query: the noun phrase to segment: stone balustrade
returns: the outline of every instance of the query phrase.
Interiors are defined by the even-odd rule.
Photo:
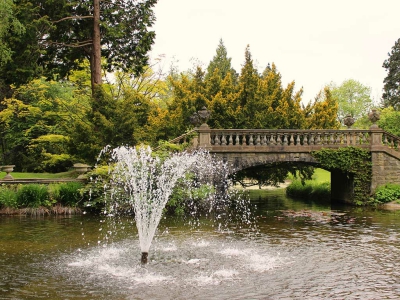
[[[394,149],[398,151],[399,151],[400,137],[396,136],[384,131],[382,131],[382,143],[390,148]]]
[[[330,130],[321,129],[315,130],[310,129],[306,130],[290,129],[210,129],[206,123],[198,128],[199,137],[196,142],[197,146],[212,151],[225,150],[231,149],[234,151],[251,151],[255,149],[264,149],[267,151],[277,148],[286,149],[293,152],[295,147],[296,149],[306,148],[310,150],[316,150],[320,148],[336,148],[348,146],[352,146],[378,150],[383,148],[397,152],[400,156],[400,138],[377,127],[372,127],[369,129],[352,129]]]
[[[209,131],[210,137],[210,145],[214,147],[221,146],[298,146],[321,145],[350,145],[369,145],[371,142],[371,135],[369,130],[286,130],[280,129],[276,130],[256,129],[249,130],[227,129],[212,129]]]

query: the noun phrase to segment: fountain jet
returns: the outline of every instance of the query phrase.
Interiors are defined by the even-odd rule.
[[[187,172],[194,169],[201,176],[206,176],[213,167],[212,158],[207,152],[201,151],[189,153],[185,152],[172,154],[170,157],[162,160],[158,157],[153,155],[150,147],[122,147],[113,149],[111,156],[113,162],[111,179],[112,185],[110,206],[106,208],[108,214],[113,215],[117,213],[123,208],[133,210],[135,215],[136,226],[138,230],[139,240],[142,255],[141,260],[142,264],[146,264],[148,260],[148,252],[157,227],[159,223],[165,206],[176,184],[180,180],[187,180],[189,186],[193,179],[184,179]]]

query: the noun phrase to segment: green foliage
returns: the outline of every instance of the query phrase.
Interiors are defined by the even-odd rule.
[[[186,213],[191,214],[195,214],[203,211],[208,208],[209,202],[210,197],[214,194],[214,187],[207,184],[200,185],[200,186],[195,188],[182,184],[182,180],[181,182],[177,184],[171,196],[166,205],[166,213],[171,214],[179,215],[183,215]]]
[[[311,200],[323,200],[330,199],[330,192],[331,194],[330,186],[330,182],[325,182],[319,183],[311,181],[303,182],[297,180],[293,180],[286,188],[286,194],[291,197],[304,199]]]
[[[398,184],[385,184],[385,185],[377,187],[373,196],[372,199],[373,202],[378,204],[389,203],[387,202],[398,201],[400,198],[400,185]]]
[[[395,109],[392,106],[384,108],[380,111],[380,119],[378,122],[378,126],[386,131],[387,131],[395,135],[400,136],[400,111],[393,110]]]
[[[78,182],[70,182],[66,183],[63,183],[58,185],[57,190],[57,192],[55,200],[59,203],[64,206],[68,206],[70,207],[77,206],[80,201],[82,200],[82,196],[81,189],[83,188],[83,184]]]
[[[17,191],[17,202],[19,208],[26,207],[33,208],[37,208],[41,206],[50,206],[51,204],[49,197],[49,193],[45,185],[37,184],[28,184],[26,185],[22,185]]]
[[[338,107],[338,103],[336,99],[332,95],[330,90],[327,86],[324,90],[317,94],[313,102],[310,102],[304,109],[306,120],[306,128],[313,129],[325,129],[327,128],[332,129],[336,129],[340,128],[340,124],[337,119]]]
[[[4,0],[0,2],[0,20],[3,20],[0,24],[0,66],[1,66],[10,61],[12,58],[13,51],[8,43],[8,39],[7,38],[8,34],[19,35],[23,34],[25,32],[25,28],[15,16],[15,5],[13,0]]]
[[[97,166],[97,167],[87,174],[89,181],[81,190],[83,201],[83,205],[85,209],[90,210],[99,211],[103,209],[106,201],[105,185],[109,184],[110,178],[110,173],[109,166],[105,165]]]
[[[384,62],[382,67],[386,69],[387,74],[383,82],[384,84],[382,98],[382,105],[385,107],[393,106],[395,110],[400,110],[400,47],[400,38],[395,43],[390,53],[388,53],[388,58]]]
[[[354,200],[356,204],[361,205],[367,204],[370,193],[370,186],[372,174],[372,169],[371,156],[370,151],[354,147],[343,147],[345,148],[333,149],[322,149],[318,151],[314,151],[311,153],[318,161],[323,168],[329,170],[340,170],[344,173],[350,173],[354,174]]]
[[[371,97],[371,88],[362,84],[358,81],[353,79],[349,79],[344,81],[338,86],[332,82],[329,86],[330,90],[331,88],[332,97],[336,99],[338,103],[338,118],[341,123],[345,117],[349,115],[357,120],[368,113],[372,107],[373,103]]]
[[[53,81],[46,81],[42,78],[21,86],[15,90],[13,96],[2,101],[3,108],[0,112],[0,138],[2,146],[0,150],[3,164],[16,164],[16,170],[33,171],[48,171],[53,172],[66,171],[72,164],[74,154],[69,147],[69,135],[73,128],[74,120],[80,120],[83,113],[87,107],[86,99],[82,97],[76,98],[74,93],[75,89],[62,83]]]
[[[9,186],[4,185],[0,186],[0,208],[18,208],[18,203],[16,191],[16,186]]]
[[[59,207],[78,207],[83,199],[83,194],[82,192],[83,184],[79,182],[68,182],[66,183],[61,183],[46,185],[40,184],[12,185],[4,185],[0,186],[0,208],[22,209],[29,208],[40,208],[38,207],[52,208],[56,205]]]
[[[237,79],[236,71],[232,67],[231,62],[231,58],[228,58],[227,54],[227,50],[224,44],[222,39],[220,39],[219,44],[216,50],[216,54],[210,62],[207,68],[207,73],[205,77],[206,82],[217,71],[218,77],[222,79],[226,77],[229,73],[235,83]],[[219,89],[215,91],[219,92]]]

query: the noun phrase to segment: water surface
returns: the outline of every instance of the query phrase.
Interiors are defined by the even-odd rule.
[[[0,217],[0,299],[400,299],[400,247],[398,241],[400,233],[400,212],[346,207],[331,207],[330,203],[312,203],[287,198],[281,193],[253,198],[251,209],[255,221],[250,224],[236,220],[227,224],[224,214],[198,220],[177,218],[163,218],[150,250],[150,263],[144,267],[140,265],[140,251],[134,222],[128,218],[121,219],[115,232],[115,225],[99,217],[86,215],[66,217]]]

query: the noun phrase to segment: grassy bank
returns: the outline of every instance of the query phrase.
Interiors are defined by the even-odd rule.
[[[312,200],[325,200],[330,199],[330,172],[322,169],[316,168],[311,180],[306,180],[304,184],[299,180],[293,177],[291,178],[292,182],[287,186],[286,190],[286,194],[291,197],[307,199]]]

